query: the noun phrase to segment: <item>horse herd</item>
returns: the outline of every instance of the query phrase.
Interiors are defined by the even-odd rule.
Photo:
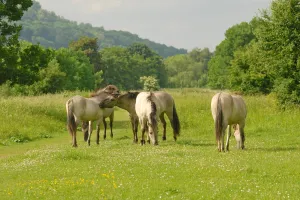
[[[68,131],[72,137],[72,146],[77,148],[77,141],[76,136],[77,126],[82,122],[82,130],[84,133],[84,139],[90,146],[90,141],[92,130],[92,123],[96,121],[96,143],[99,144],[100,123],[103,122],[104,126],[104,140],[106,137],[106,125],[105,118],[110,117],[110,136],[113,137],[112,129],[114,114],[114,105],[125,110],[129,113],[133,134],[133,142],[138,144],[138,124],[140,124],[142,133],[140,142],[143,146],[145,143],[145,133],[146,131],[147,142],[158,146],[158,129],[157,125],[159,120],[163,125],[163,134],[162,139],[166,141],[166,124],[165,115],[167,115],[173,130],[173,137],[175,142],[180,133],[180,121],[176,109],[174,100],[172,96],[166,92],[161,91],[149,92],[128,92],[124,94],[120,94],[119,89],[113,85],[109,85],[104,88],[98,90],[87,98],[78,95],[71,98],[66,102],[67,120],[67,125]],[[231,126],[233,126],[235,138],[237,142],[237,148],[244,149],[245,134],[244,133],[245,121],[247,112],[245,103],[241,97],[237,95],[232,95],[222,92],[214,95],[211,101],[211,110],[215,125],[215,132],[218,149],[218,151],[229,151],[229,141],[231,134]],[[225,132],[228,126],[226,145],[226,150],[224,144]]]

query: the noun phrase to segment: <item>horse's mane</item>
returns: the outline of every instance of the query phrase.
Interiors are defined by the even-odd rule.
[[[154,95],[151,91],[150,94],[147,98],[147,101],[149,101],[151,105],[150,121],[151,121],[152,126],[156,126],[157,124],[156,114],[157,108],[155,103],[152,98],[153,98],[153,94]]]
[[[102,88],[95,89],[93,93],[90,94],[90,97],[94,97],[99,95],[100,93],[105,91],[107,89],[112,87],[117,89],[118,88],[114,85],[107,85],[106,87]]]
[[[141,92],[131,92],[129,91],[125,94],[129,97],[128,98],[132,99],[136,99],[137,95]]]

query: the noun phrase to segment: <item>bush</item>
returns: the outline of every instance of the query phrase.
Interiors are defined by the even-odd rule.
[[[158,81],[155,77],[151,76],[142,76],[144,77],[140,77],[140,81],[143,85],[143,89],[146,91],[156,91],[160,89],[160,87],[158,83]]]

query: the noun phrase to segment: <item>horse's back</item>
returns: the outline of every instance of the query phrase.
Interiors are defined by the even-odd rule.
[[[158,92],[154,92],[154,94],[156,98],[157,102],[156,103],[158,106],[160,110],[160,112],[172,111],[174,103],[174,99],[173,98],[169,93],[161,91],[156,91]]]
[[[73,111],[74,115],[80,120],[85,121],[93,121],[99,119],[103,114],[103,110],[101,109],[100,108],[98,103],[92,98],[87,98],[77,95],[73,97],[72,96]]]
[[[221,92],[223,93],[218,93],[213,96],[211,103],[211,109],[214,120],[215,120],[218,111],[218,107],[222,108],[222,113],[224,120],[226,120],[228,124],[232,124],[237,123],[244,122],[247,114],[246,107],[245,103],[241,96],[235,95],[231,95],[227,93]]]
[[[229,116],[232,114],[233,100],[231,95],[227,93],[225,93],[221,92],[223,93],[218,93],[213,96],[211,103],[211,111],[214,119],[215,119],[218,112],[218,109],[221,108],[222,110],[223,115],[226,115],[223,117]]]
[[[242,97],[238,95],[232,95],[233,102],[233,111],[232,115],[233,119],[232,118],[233,123],[242,122],[246,119],[247,114],[247,110],[246,105]]]

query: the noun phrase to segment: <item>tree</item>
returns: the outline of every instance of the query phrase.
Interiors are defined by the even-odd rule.
[[[300,104],[300,48],[299,50],[300,42],[300,9],[299,0],[277,0],[272,2],[270,10],[265,10],[260,18],[260,23],[255,35],[258,39],[258,48],[266,59],[271,62],[263,64],[268,67],[275,72],[275,81],[274,90],[276,93],[281,104],[286,104],[291,103]]]
[[[16,21],[20,20],[25,10],[27,10],[32,4],[32,0],[17,0],[11,1],[1,0],[0,3],[0,84],[5,82],[6,80],[10,80],[13,76],[16,70],[19,47],[18,36],[22,26],[16,24]]]
[[[76,51],[83,51],[86,56],[89,57],[90,63],[93,64],[94,68],[94,72],[97,72],[101,70],[102,69],[100,65],[101,59],[99,52],[98,53],[99,48],[97,42],[97,38],[81,37],[79,40],[71,42],[68,47]]]
[[[230,63],[234,56],[234,52],[250,43],[255,37],[253,33],[253,24],[245,22],[241,23],[233,26],[228,29],[225,34],[225,38],[217,47],[214,55],[208,64],[208,85],[213,88],[217,88],[222,89],[231,87],[228,81],[229,72],[230,72],[228,68],[232,65]]]

